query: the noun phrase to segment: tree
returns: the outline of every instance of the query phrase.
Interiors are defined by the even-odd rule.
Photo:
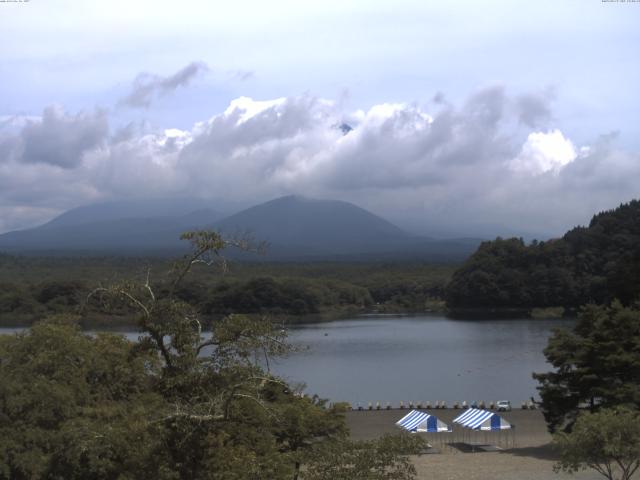
[[[409,434],[391,435],[387,434],[377,440],[363,441],[351,441],[345,440],[322,445],[314,451],[302,480],[410,480],[415,478],[416,470],[407,455],[420,454],[426,445],[420,436]]]
[[[579,415],[571,433],[560,433],[555,435],[554,442],[559,450],[561,458],[554,468],[557,471],[565,471],[571,473],[590,468],[596,471],[609,480],[629,480],[640,466],[640,411],[627,409],[603,409],[596,413],[583,413]]]
[[[600,213],[593,217],[588,227],[575,227],[559,239],[525,245],[522,239],[497,239],[491,242],[483,242],[472,256],[455,272],[446,288],[447,305],[450,309],[523,308],[562,306],[574,310],[587,303],[608,303],[617,298],[627,306],[640,299],[640,200],[634,200],[613,210]]]
[[[192,252],[174,266],[167,291],[161,296],[156,294],[148,278],[144,284],[126,283],[96,290],[93,295],[101,295],[104,300],[123,300],[138,313],[138,324],[148,336],[140,340],[140,344],[157,352],[162,366],[157,387],[167,405],[162,420],[164,440],[163,466],[166,471],[173,472],[180,478],[290,478],[299,467],[301,446],[316,439],[328,440],[345,434],[344,420],[336,413],[295,394],[286,383],[272,374],[269,369],[270,358],[287,354],[291,350],[285,340],[286,334],[266,319],[231,315],[214,324],[211,332],[205,334],[196,309],[179,298],[176,293],[191,269],[200,264],[210,265],[216,262],[227,268],[220,251],[229,246],[251,249],[250,243],[225,240],[215,232],[198,231],[181,236],[192,243]]]
[[[578,322],[573,331],[561,329],[552,334],[544,354],[556,371],[533,374],[540,383],[539,390],[542,401],[542,409],[551,432],[559,428],[570,429],[582,407],[586,407],[593,412],[601,408],[623,405],[640,406],[640,309],[624,307],[618,302],[613,302],[611,306],[588,306],[583,309]]]
[[[30,330],[14,335],[0,335],[0,478],[15,480],[38,478],[91,478],[95,479],[124,478],[152,479],[153,452],[158,446],[153,426],[155,411],[162,411],[164,403],[153,387],[159,366],[155,356],[117,335],[102,334],[91,336],[83,334],[77,326],[78,319],[70,316],[57,316],[33,326]]]
[[[181,300],[180,285],[194,267],[219,262],[225,267],[220,251],[229,245],[250,248],[248,243],[225,240],[214,232],[190,232],[181,237],[191,242],[192,251],[176,264],[169,277],[169,286],[161,292],[155,290],[148,274],[143,282],[126,282],[95,289],[88,298],[107,310],[117,308],[131,313],[143,335],[135,343],[117,335],[86,335],[79,329],[80,317],[58,317],[41,322],[21,335],[0,337],[0,479],[70,479],[249,480],[297,478],[320,450],[331,451],[333,445],[350,445],[341,411],[316,398],[305,398],[269,370],[270,358],[291,352],[285,332],[264,318],[229,315],[206,332],[196,308]],[[397,456],[380,451],[371,472],[402,471],[403,479],[412,472]],[[337,456],[332,462],[352,461],[354,457]]]

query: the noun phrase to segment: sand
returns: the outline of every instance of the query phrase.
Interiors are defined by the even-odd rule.
[[[435,448],[429,453],[414,457],[419,479],[442,480],[565,480],[592,480],[604,478],[596,472],[589,470],[572,475],[553,473],[553,466],[557,457],[550,446],[551,438],[547,431],[543,416],[539,411],[521,410],[514,410],[510,412],[500,412],[501,416],[516,427],[510,433],[470,433],[466,430],[455,425],[452,433],[424,434],[425,439]],[[395,423],[409,412],[405,410],[361,411],[347,412],[346,419],[353,439],[373,439],[385,433],[398,433]],[[450,426],[453,418],[462,412],[459,410],[428,410]],[[481,451],[476,447],[469,446],[483,444],[501,447],[498,451]],[[640,474],[633,477],[640,479]]]

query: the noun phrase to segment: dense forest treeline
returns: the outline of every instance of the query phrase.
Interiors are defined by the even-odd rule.
[[[445,265],[297,263],[284,264],[234,263],[222,277],[219,270],[205,267],[193,269],[193,274],[175,293],[182,300],[196,307],[207,318],[214,318],[231,313],[285,315],[293,322],[368,312],[421,312],[442,307],[444,287],[455,267]],[[81,258],[27,257],[0,255],[0,323],[6,326],[28,325],[48,315],[72,311],[84,305],[88,294],[99,285],[132,277],[142,280],[150,270],[155,279],[155,288],[161,294],[168,288],[165,281],[172,266],[167,260],[148,258],[91,257]],[[130,324],[127,310],[112,309],[107,315],[99,305],[89,304],[83,315],[86,327]]]
[[[446,289],[446,305],[453,310],[497,308],[525,309],[558,306],[573,310],[587,303],[606,304],[617,298],[626,305],[640,298],[640,201],[634,200],[615,209],[597,214],[592,219],[588,227],[577,227],[567,232],[562,238],[545,242],[534,241],[528,245],[521,239],[500,239],[482,243],[478,250],[453,275]]]

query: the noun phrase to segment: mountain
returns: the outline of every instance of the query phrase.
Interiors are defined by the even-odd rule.
[[[247,232],[256,239],[269,242],[275,251],[285,253],[284,249],[289,249],[290,254],[316,255],[321,254],[354,254],[385,251],[406,245],[413,237],[389,222],[353,204],[341,201],[311,199],[299,196],[284,196],[247,209],[214,223],[213,227],[227,235],[242,234]]]
[[[208,202],[193,198],[158,198],[154,199],[144,199],[108,202],[78,207],[65,212],[42,226],[47,228],[105,222],[124,219],[181,217],[195,212],[208,210],[209,222],[222,218],[221,214],[210,209]]]
[[[148,251],[154,253],[163,250],[168,252],[183,248],[183,244],[179,240],[180,234],[187,230],[203,227],[220,218],[221,214],[208,208],[202,201],[194,199],[160,199],[156,200],[122,201],[78,207],[64,213],[45,224],[31,229],[6,233],[0,236],[0,249],[9,252],[54,253],[131,253],[140,254]]]
[[[41,227],[0,235],[0,251],[11,252],[82,254],[108,253],[127,254],[177,254],[186,247],[178,238],[183,231],[199,228],[216,229],[226,236],[250,236],[257,241],[265,241],[269,244],[267,255],[263,257],[230,251],[225,253],[233,258],[270,261],[279,260],[392,261],[396,260],[461,261],[471,254],[481,241],[472,239],[436,240],[412,235],[374,214],[348,202],[311,199],[299,196],[285,196],[252,207],[225,218],[218,213],[204,207],[201,201],[185,199],[121,202],[80,207],[66,212]]]

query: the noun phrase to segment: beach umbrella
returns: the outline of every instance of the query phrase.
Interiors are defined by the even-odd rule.
[[[395,424],[411,432],[451,432],[451,428],[446,424],[434,416],[426,413],[415,410],[412,410]]]

